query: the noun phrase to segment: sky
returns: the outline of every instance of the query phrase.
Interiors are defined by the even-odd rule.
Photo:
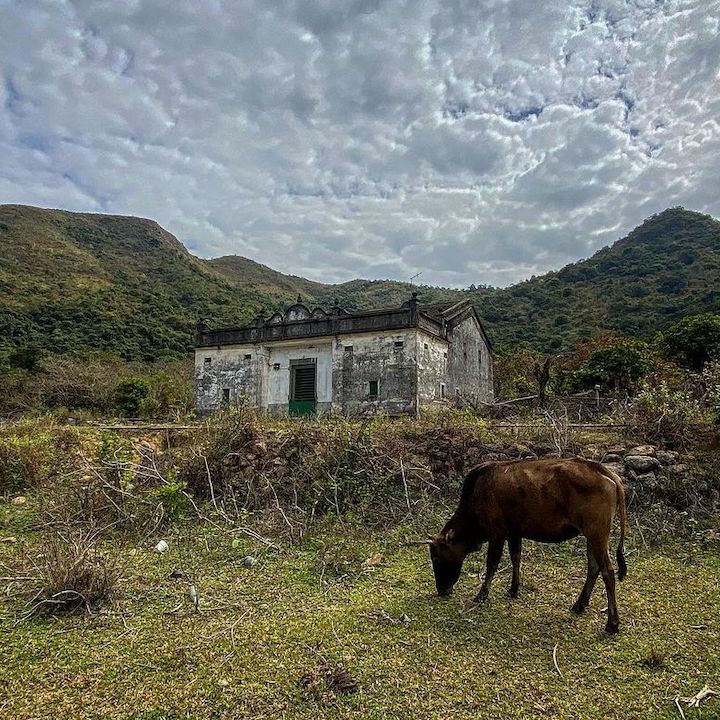
[[[588,256],[623,236],[653,213],[678,205],[720,217],[720,0],[127,0],[0,0],[0,202],[149,217],[159,222],[199,257],[241,254],[285,272],[325,282],[390,278],[443,286],[508,285]]]

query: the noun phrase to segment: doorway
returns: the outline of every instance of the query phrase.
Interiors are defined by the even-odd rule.
[[[314,415],[316,411],[316,364],[315,359],[309,360],[305,359],[300,361],[291,361],[290,368],[291,372],[290,383],[289,414],[295,416],[303,416]]]

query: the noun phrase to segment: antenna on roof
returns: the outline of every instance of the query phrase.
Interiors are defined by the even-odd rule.
[[[422,271],[419,272],[415,274],[410,277],[410,284],[413,284],[414,279],[422,275]]]

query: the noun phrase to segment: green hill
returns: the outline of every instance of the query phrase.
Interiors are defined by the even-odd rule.
[[[548,350],[571,347],[580,339],[602,329],[646,339],[686,315],[708,312],[720,312],[720,223],[709,216],[675,207],[649,218],[625,237],[587,259],[502,290],[481,290],[471,295],[500,343],[511,344],[524,341],[537,348]]]
[[[300,294],[311,304],[331,305],[336,297],[347,309],[397,305],[416,289],[424,302],[472,297],[498,345],[526,342],[539,349],[554,350],[569,346],[600,328],[646,338],[686,314],[720,311],[720,223],[708,216],[682,209],[670,209],[647,220],[626,237],[588,259],[505,289],[485,288],[453,290],[389,281],[356,280],[333,286],[283,274],[246,258],[230,256],[205,261],[192,256],[176,238],[152,221],[130,217],[74,213],[13,205],[0,206],[0,350],[34,344],[54,353],[108,350],[127,358],[148,359],[165,354],[185,354],[192,346],[196,319],[205,317],[215,326],[248,322],[263,309],[267,312],[285,306]]]

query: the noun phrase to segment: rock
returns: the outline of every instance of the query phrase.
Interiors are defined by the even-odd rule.
[[[180,579],[184,577],[183,573],[180,569],[176,568],[171,572],[170,576],[169,574],[170,579]]]
[[[535,453],[538,457],[544,457],[558,453],[556,447],[552,445],[543,443],[533,443],[532,448]]]
[[[603,463],[607,468],[622,477],[626,475],[625,466],[621,463],[609,463],[605,462],[607,463]]]
[[[624,459],[625,466],[639,474],[645,473],[659,469],[661,466],[658,460],[653,457],[645,455],[626,455]]]
[[[622,456],[618,454],[614,453],[606,453],[601,461],[606,465],[612,463],[622,463]]]
[[[680,455],[677,451],[668,451],[658,450],[656,456],[659,462],[664,465],[672,465],[678,462]]]
[[[627,452],[627,455],[634,456],[646,456],[655,457],[658,449],[653,446],[649,445],[642,445],[633,448]]]
[[[166,540],[161,540],[152,548],[153,552],[159,553],[161,554],[165,552],[169,549],[169,545]]]
[[[689,474],[691,470],[689,465],[681,463],[676,464],[666,468],[667,474],[673,477],[680,477]]]
[[[28,499],[24,496],[15,496],[11,501],[11,505],[16,506],[22,506],[26,504]]]
[[[250,568],[254,567],[257,563],[257,559],[251,555],[247,555],[241,560],[241,564],[246,568]]]
[[[506,448],[505,452],[508,456],[513,457],[523,457],[527,454],[533,454],[531,450],[525,445],[521,443],[516,443]]]
[[[5,544],[13,544],[17,542],[17,538],[14,536],[9,536],[1,539],[0,542],[4,543]]]

